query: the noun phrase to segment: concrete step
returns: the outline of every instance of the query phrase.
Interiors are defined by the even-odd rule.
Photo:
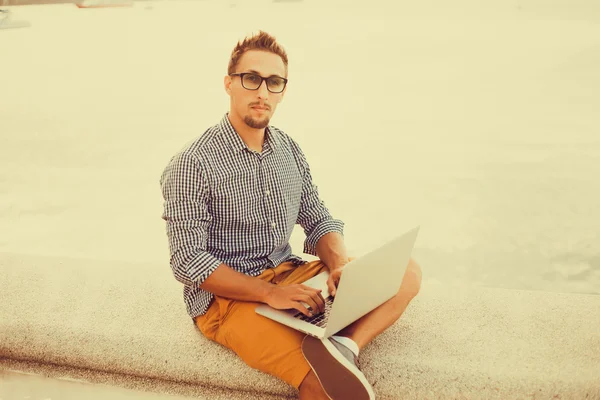
[[[180,284],[173,279],[169,266],[115,261],[0,253],[0,357],[15,360],[29,360],[55,368],[66,367],[140,378],[132,388],[143,390],[156,381],[185,384],[177,394],[188,395],[198,388],[211,388],[227,393],[248,393],[262,397],[295,398],[297,390],[274,378],[247,366],[231,351],[204,338],[185,312]],[[596,317],[600,308],[600,296],[484,288],[431,285],[424,287],[398,322],[361,352],[361,364],[379,399],[464,397],[494,399],[519,398],[600,398],[600,319]]]
[[[50,400],[54,399],[67,400],[78,400],[82,399],[97,400],[109,399],[114,400],[189,400],[193,397],[187,397],[140,391],[105,385],[77,381],[69,379],[59,379],[49,378],[42,375],[18,372],[11,370],[0,370],[0,400],[18,399],[41,400]],[[202,400],[208,400],[210,397],[203,397]]]
[[[63,366],[5,359],[0,359],[0,400],[78,400],[82,399],[91,400],[199,400],[250,400],[256,398],[256,393],[251,393],[230,391],[209,387],[204,387],[177,382],[171,382],[90,370],[79,369]],[[277,396],[260,396],[266,400],[281,400],[286,398]]]

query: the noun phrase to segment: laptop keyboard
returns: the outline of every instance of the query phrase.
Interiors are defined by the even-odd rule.
[[[330,312],[331,308],[334,299],[331,295],[325,299],[325,310],[323,313],[315,315],[311,317],[306,316],[300,312],[294,315],[294,317],[302,320],[322,328],[326,327]]]

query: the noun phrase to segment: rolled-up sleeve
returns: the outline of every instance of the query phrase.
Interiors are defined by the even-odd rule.
[[[161,175],[160,182],[164,203],[164,210],[161,218],[165,220],[170,252],[170,264],[175,278],[180,282],[189,286],[200,286],[207,278],[222,262],[206,251],[208,230],[211,218],[209,211],[209,188],[206,175],[199,160],[193,155],[182,152],[176,155],[171,159]]]
[[[324,201],[320,199],[317,186],[313,183],[309,165],[305,156],[298,144],[292,140],[292,147],[297,160],[302,178],[302,192],[300,208],[296,223],[302,226],[306,235],[304,243],[304,253],[317,256],[316,250],[316,246],[320,238],[326,234],[332,232],[339,232],[343,237],[343,232],[344,224],[341,220],[333,218],[327,207],[325,206]]]

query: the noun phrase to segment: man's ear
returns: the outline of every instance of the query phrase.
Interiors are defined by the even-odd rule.
[[[230,76],[229,75],[225,75],[224,80],[224,85],[225,91],[229,94],[231,94],[231,86],[232,80]]]

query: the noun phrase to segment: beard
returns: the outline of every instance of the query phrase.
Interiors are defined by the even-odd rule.
[[[255,119],[248,115],[244,117],[244,122],[250,127],[254,129],[262,129],[268,126],[270,121],[269,117],[266,117],[266,116],[262,119]]]

